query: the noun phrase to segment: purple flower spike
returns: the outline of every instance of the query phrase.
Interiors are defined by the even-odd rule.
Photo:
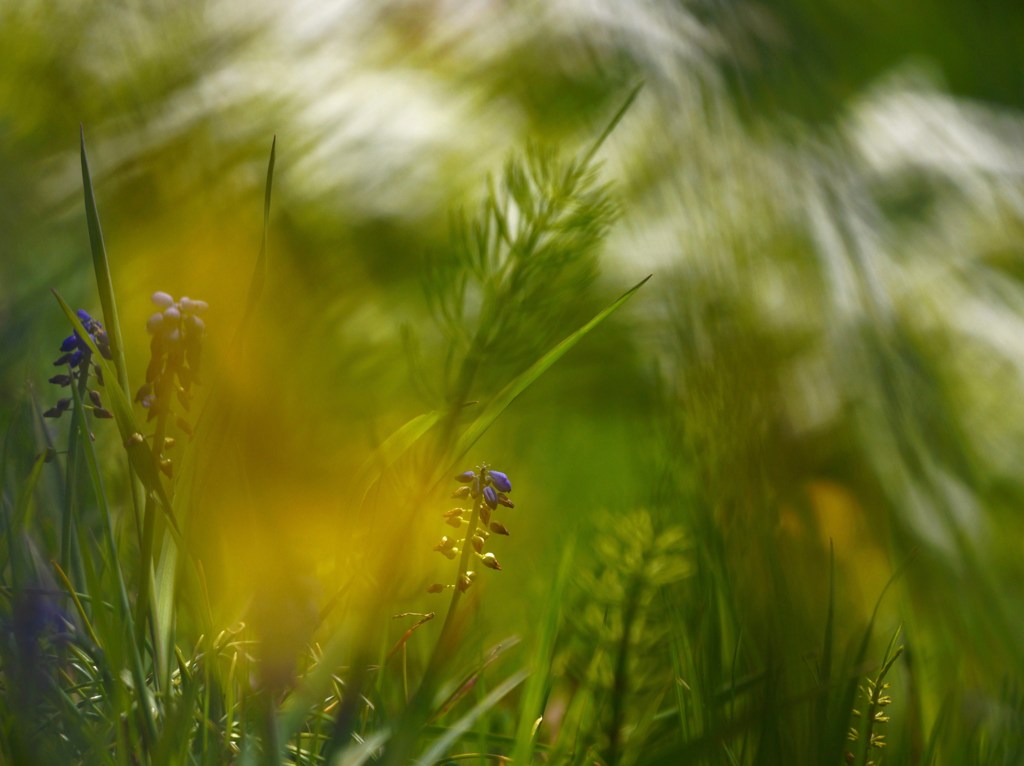
[[[510,492],[512,488],[510,481],[505,473],[498,471],[490,470],[488,473],[495,488],[500,492]]]
[[[461,483],[468,483],[472,481],[475,477],[475,472],[471,470],[470,471],[466,471],[456,476],[455,480]]]
[[[498,503],[498,497],[493,487],[488,486],[484,488],[483,493],[484,498],[487,504],[491,509],[495,509]]]

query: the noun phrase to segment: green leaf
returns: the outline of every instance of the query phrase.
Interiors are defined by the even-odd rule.
[[[460,738],[477,720],[526,679],[529,674],[525,671],[519,671],[499,685],[453,725],[437,740],[430,746],[416,762],[416,766],[429,766],[442,759],[447,753],[452,744]]]
[[[523,692],[512,762],[518,764],[529,764],[532,759],[536,724],[542,719],[546,700],[551,684],[551,665],[563,604],[563,597],[573,567],[575,548],[572,537],[563,553],[559,567],[548,595],[548,602],[544,617],[536,634],[532,667],[533,672]]]
[[[650,279],[652,275],[648,275],[601,311],[589,321],[550,350],[530,367],[512,380],[489,402],[481,413],[466,430],[456,443],[452,457],[452,464],[458,463],[510,404],[556,362],[583,339],[589,333],[619,308]],[[449,470],[451,466],[445,466],[444,474]]]
[[[361,501],[372,486],[393,464],[440,420],[440,411],[430,411],[413,418],[390,435],[362,465],[356,477],[357,499]]]
[[[86,151],[84,132],[83,127],[80,132],[81,148],[81,161],[86,214],[93,262],[97,286],[103,313],[104,325],[109,341],[113,364],[116,370],[116,375],[106,379],[116,380],[125,391],[130,390],[121,332],[112,282]]]
[[[276,157],[276,135],[273,139],[268,165],[265,190],[263,228],[259,254],[250,283],[242,323],[239,329],[240,334],[244,330],[262,295],[265,286],[267,273],[267,241],[271,195]]]

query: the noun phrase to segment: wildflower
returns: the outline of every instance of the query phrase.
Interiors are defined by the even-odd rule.
[[[470,546],[483,565],[491,569],[498,570],[502,568],[492,552],[482,552],[490,533],[507,536],[510,532],[501,522],[491,520],[491,515],[500,506],[510,508],[515,506],[506,494],[513,488],[507,473],[491,469],[485,463],[472,470],[463,471],[453,478],[462,485],[451,495],[459,499],[473,498],[474,505],[472,514],[461,506],[442,513],[447,525],[460,529],[464,523],[467,528],[462,548]],[[446,535],[434,549],[450,559],[454,559],[459,550]],[[476,576],[472,571],[461,573],[455,587],[462,593],[470,587]],[[427,589],[432,593],[440,592],[445,588],[436,584]]]
[[[83,397],[88,397],[86,408],[92,410],[96,417],[111,419],[112,415],[103,406],[99,391],[87,389],[90,372],[94,371],[97,384],[102,385],[101,369],[92,362],[92,348],[76,330],[64,339],[60,346],[60,355],[54,362],[55,366],[67,366],[67,372],[57,374],[48,379],[50,383],[63,388],[76,384]],[[90,341],[104,358],[111,359],[111,354],[108,337],[100,322],[91,317],[85,310],[79,309],[76,313]],[[72,398],[60,398],[55,406],[43,413],[44,417],[57,418],[70,409]]]
[[[509,480],[506,474],[498,471],[490,470],[488,474],[494,487],[500,492],[510,492],[512,488]]]
[[[190,408],[191,386],[199,381],[200,354],[205,325],[200,316],[209,308],[207,302],[183,297],[177,301],[166,292],[158,291],[151,296],[152,301],[160,310],[150,316],[147,322],[147,332],[152,336],[150,361],[146,371],[146,381],[136,394],[136,401],[149,411],[149,419],[158,414],[167,414],[170,410],[172,394],[186,412]],[[179,418],[178,423],[187,434],[191,430],[186,421]]]

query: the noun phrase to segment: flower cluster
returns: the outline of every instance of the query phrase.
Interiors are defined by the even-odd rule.
[[[177,301],[166,292],[155,292],[150,299],[160,309],[150,317],[147,323],[147,330],[151,336],[151,358],[146,371],[146,381],[136,394],[136,401],[149,411],[148,420],[160,414],[169,414],[172,394],[174,394],[185,411],[190,409],[191,385],[199,383],[199,370],[201,347],[205,326],[200,316],[208,307],[207,302],[183,297]],[[187,422],[179,417],[178,424],[184,431],[190,431]]]
[[[496,570],[502,569],[493,552],[484,552],[485,545],[492,534],[507,536],[510,531],[501,523],[491,517],[499,506],[513,509],[514,503],[507,497],[513,486],[505,473],[491,469],[485,464],[473,470],[463,472],[454,478],[463,485],[452,494],[456,498],[473,500],[473,509],[457,507],[444,513],[445,522],[452,527],[458,529],[465,525],[467,529],[462,542],[462,548],[471,547],[474,554],[483,566]],[[434,584],[427,591],[434,593],[455,587],[465,592],[475,579],[475,571],[461,572],[457,586]],[[433,549],[449,559],[454,559],[460,552],[457,542],[445,535]]]
[[[84,399],[87,391],[89,402],[86,406],[99,418],[112,418],[111,414],[104,408],[98,390],[88,390],[89,371],[93,370],[98,386],[103,384],[101,369],[92,359],[92,350],[86,341],[75,331],[64,339],[60,348],[61,355],[53,362],[56,367],[67,366],[67,372],[55,375],[49,379],[50,383],[63,387],[68,387],[74,384],[79,386]],[[92,343],[104,358],[111,359],[108,337],[100,322],[91,317],[85,310],[79,309],[76,313]],[[64,397],[59,399],[56,405],[44,413],[44,417],[57,418],[71,408],[72,397]]]

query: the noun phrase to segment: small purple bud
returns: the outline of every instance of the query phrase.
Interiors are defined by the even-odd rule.
[[[77,309],[76,314],[83,325],[86,326],[93,321],[92,317],[83,309]]]
[[[151,315],[147,321],[146,329],[148,333],[152,335],[159,331],[163,323],[163,313],[158,312]]]
[[[493,553],[489,552],[480,557],[483,565],[495,570],[500,570],[502,568]]]
[[[474,479],[476,475],[474,471],[471,470],[461,473],[455,477],[455,480],[465,484],[470,482]]]
[[[491,522],[489,526],[490,530],[496,534],[508,536],[510,533],[508,529],[504,525],[500,523],[495,521],[496,522]]]
[[[164,321],[177,322],[181,319],[181,314],[178,308],[174,306],[169,306],[163,313]]]
[[[78,347],[78,337],[75,333],[66,337],[63,341],[60,348],[61,352],[70,352]]]
[[[94,390],[89,390],[88,394],[91,401],[94,406],[99,408],[103,407],[99,392]]]
[[[150,300],[156,305],[162,308],[167,308],[174,304],[174,298],[166,292],[158,291],[153,293]]]
[[[53,362],[54,366],[61,366],[65,365],[70,361],[71,357],[71,353],[65,353]]]
[[[71,376],[64,374],[59,374],[50,378],[49,381],[52,384],[63,386],[69,385],[71,381]]]
[[[191,312],[195,314],[202,314],[209,308],[209,304],[205,301],[201,300],[191,300]]]
[[[454,498],[464,498],[470,495],[470,486],[462,486],[453,492],[451,496]]]
[[[485,504],[480,507],[480,518],[483,524],[488,524],[490,520],[491,515],[491,511],[486,504]]]
[[[427,592],[430,593],[440,593],[444,591],[445,587],[443,584],[435,583],[428,587]]]
[[[84,356],[83,352],[79,349],[73,352],[69,360],[70,366],[77,368],[81,363]]]
[[[514,508],[515,504],[503,493],[498,493],[498,503],[503,506],[510,508]]]
[[[101,407],[93,410],[95,417],[103,419],[112,419],[113,415],[108,411]]]
[[[63,411],[57,407],[52,407],[43,413],[43,417],[48,418],[59,418]]]
[[[493,487],[488,486],[484,488],[483,493],[484,499],[487,504],[492,510],[496,508],[498,503],[498,497]]]
[[[511,484],[506,474],[499,471],[489,470],[488,473],[491,479],[493,486],[500,492],[510,492],[512,488]]]

